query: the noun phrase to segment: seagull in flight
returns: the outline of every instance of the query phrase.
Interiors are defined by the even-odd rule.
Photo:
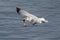
[[[22,8],[16,7],[16,12],[20,15],[23,20],[21,21],[23,21],[23,25],[26,26],[26,22],[29,22],[33,24],[31,25],[34,25],[38,23],[49,23],[47,22],[49,21],[44,18],[40,18],[26,11],[21,9]]]

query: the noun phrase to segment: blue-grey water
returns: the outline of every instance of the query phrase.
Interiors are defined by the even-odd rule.
[[[60,40],[60,0],[0,0],[0,40]],[[38,24],[34,26],[33,26],[30,24],[27,25],[27,27],[23,27],[22,24],[20,15],[17,14],[15,8],[18,7],[19,7],[31,13],[32,14],[33,14],[39,17],[43,17],[47,19],[49,22],[47,23],[42,24],[44,23],[41,24]]]

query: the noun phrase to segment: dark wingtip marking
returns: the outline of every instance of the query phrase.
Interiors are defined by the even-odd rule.
[[[22,10],[18,7],[16,7],[17,14],[18,13],[20,12],[18,11]]]

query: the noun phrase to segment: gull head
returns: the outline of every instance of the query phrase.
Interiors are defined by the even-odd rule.
[[[47,22],[49,21],[44,18],[39,18],[38,21],[39,19],[39,23],[49,23]]]

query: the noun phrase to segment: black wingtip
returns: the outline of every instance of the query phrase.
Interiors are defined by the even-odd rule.
[[[22,8],[16,7],[16,10],[18,14],[19,12],[21,9]]]

